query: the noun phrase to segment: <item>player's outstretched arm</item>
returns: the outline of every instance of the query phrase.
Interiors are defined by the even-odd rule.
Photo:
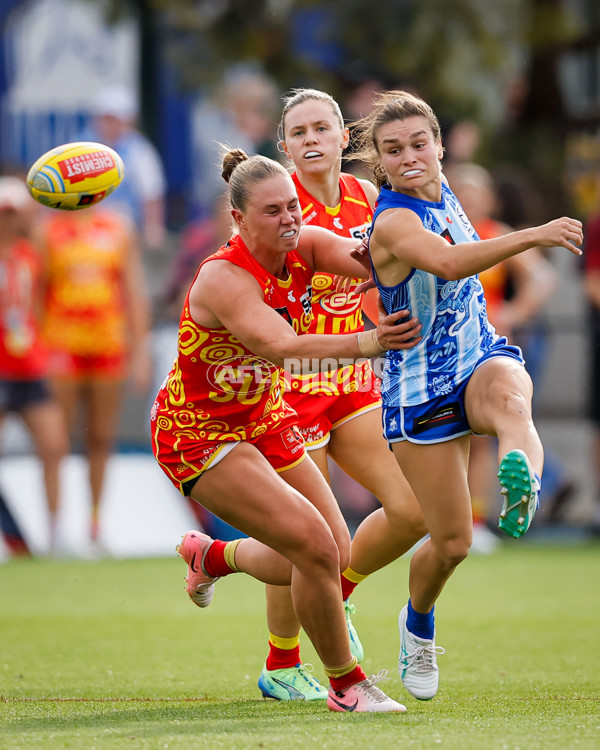
[[[246,271],[226,262],[213,261],[205,266],[197,278],[190,293],[190,310],[195,321],[202,326],[214,328],[224,327],[232,333],[251,351],[277,365],[285,367],[287,361],[293,359],[319,362],[324,359],[351,360],[374,356],[387,348],[404,349],[414,345],[411,341],[419,331],[412,319],[407,323],[395,323],[406,318],[406,311],[400,311],[384,318],[373,332],[341,335],[327,335],[309,334],[298,336],[285,319],[264,302],[263,293],[255,279]]]
[[[418,216],[408,209],[397,209],[383,213],[376,225],[370,241],[370,249],[378,274],[386,285],[397,283],[407,276],[412,268],[417,268],[449,280],[455,280],[477,274],[508,258],[536,246],[545,247],[563,247],[577,255],[581,254],[580,246],[583,241],[583,229],[580,221],[566,217],[554,220],[546,224],[509,233],[496,238],[474,242],[467,242],[449,246],[443,237],[424,228]]]

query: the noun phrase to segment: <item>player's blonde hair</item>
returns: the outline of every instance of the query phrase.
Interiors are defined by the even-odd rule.
[[[281,141],[285,140],[285,119],[290,110],[299,105],[307,101],[315,101],[322,102],[329,106],[339,123],[342,130],[346,127],[343,118],[340,107],[336,100],[329,94],[320,90],[308,88],[295,88],[290,91],[290,93],[283,97],[283,108],[280,122],[278,126],[278,137]]]

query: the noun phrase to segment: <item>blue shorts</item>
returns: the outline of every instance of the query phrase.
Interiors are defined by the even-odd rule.
[[[444,442],[472,432],[467,419],[464,403],[465,392],[470,379],[470,375],[456,386],[451,393],[431,399],[424,403],[412,406],[382,406],[383,433],[390,447],[392,443],[408,440],[418,444],[426,444]],[[474,368],[473,372],[485,362],[493,357],[506,356],[524,364],[521,350],[517,347],[506,344],[506,339],[501,339],[498,345],[490,349],[478,362]]]

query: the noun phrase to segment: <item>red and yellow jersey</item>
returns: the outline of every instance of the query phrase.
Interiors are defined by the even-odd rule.
[[[60,214],[50,219],[46,227],[44,238],[47,250],[47,279],[44,336],[50,349],[79,356],[118,356],[125,351],[128,338],[126,308],[123,287],[123,276],[130,239],[129,225],[118,214],[99,209],[88,213]]]
[[[488,318],[493,326],[496,314],[504,303],[508,278],[507,268],[503,261],[477,274],[483,286],[485,295]],[[507,233],[504,225],[492,219],[486,219],[474,224],[474,228],[481,240],[493,239]]]
[[[341,236],[354,237],[358,241],[366,235],[372,219],[372,209],[359,180],[351,174],[340,173],[341,200],[335,208],[328,207],[314,199],[301,184],[296,174],[292,175],[297,191],[303,214],[302,223],[323,227]],[[361,280],[355,278],[348,294],[335,291],[334,276],[319,271],[313,276],[312,317],[309,333],[326,334],[344,334],[362,331],[364,326],[361,308],[361,296],[351,292]],[[356,391],[370,381],[368,361],[358,363],[323,373],[287,378],[288,390],[317,395],[337,395]]]
[[[226,328],[210,329],[197,324],[191,317],[188,291],[180,321],[177,359],[158,394],[152,410],[154,453],[160,459],[161,451],[178,450],[179,443],[184,441],[219,442],[252,440],[274,427],[285,417],[296,414],[283,399],[282,369],[255,355]],[[202,265],[213,260],[226,260],[250,272],[261,286],[266,304],[281,314],[298,334],[306,333],[309,325],[312,270],[297,252],[291,252],[285,257],[288,279],[282,280],[272,275],[257,262],[238,235],[216,253],[205,260]]]
[[[5,379],[26,380],[35,380],[46,375],[47,357],[42,342],[34,303],[39,299],[41,267],[40,258],[31,244],[24,238],[15,241],[5,257],[0,258],[0,377]]]

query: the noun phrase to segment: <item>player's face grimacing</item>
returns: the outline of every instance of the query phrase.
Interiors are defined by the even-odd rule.
[[[376,133],[376,139],[381,165],[386,172],[392,188],[420,199],[438,201],[441,176],[440,162],[443,152],[441,142],[435,140],[430,126],[426,118],[421,116],[415,116],[400,120],[390,121],[379,127]]]
[[[242,238],[254,253],[261,250],[269,252],[287,252],[296,249],[299,239],[302,214],[295,187],[290,177],[286,175],[277,175],[266,179],[255,185],[249,195],[244,212],[235,209],[231,212],[238,225]]]
[[[347,128],[342,128],[339,119],[327,103],[315,100],[307,100],[293,107],[285,116],[285,129],[283,146],[286,154],[294,163],[296,169],[305,172],[322,172],[338,166],[342,152],[348,145],[349,134]]]

